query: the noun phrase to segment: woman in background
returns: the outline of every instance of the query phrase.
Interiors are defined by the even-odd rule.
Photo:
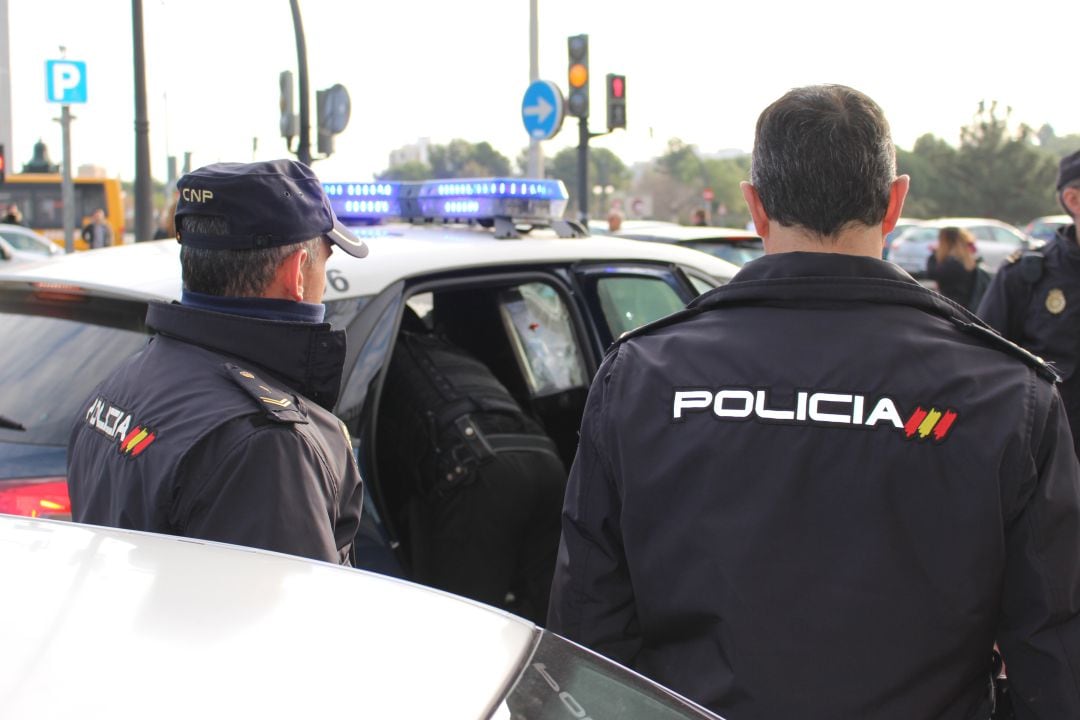
[[[927,276],[937,282],[938,292],[970,310],[975,310],[989,282],[989,273],[978,264],[973,236],[966,229],[950,226],[940,229],[936,250],[929,257],[927,263]]]

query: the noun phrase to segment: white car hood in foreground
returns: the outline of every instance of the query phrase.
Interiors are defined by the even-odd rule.
[[[0,515],[0,570],[5,578],[0,594],[0,718],[474,718],[484,716],[513,680],[532,649],[538,629],[523,620],[439,592],[376,575],[281,555],[223,545]]]

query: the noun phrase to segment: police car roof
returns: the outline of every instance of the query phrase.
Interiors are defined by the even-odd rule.
[[[466,225],[414,225],[399,223],[356,229],[371,251],[367,258],[359,260],[340,252],[333,253],[327,268],[341,273],[349,288],[342,293],[327,285],[326,299],[372,295],[399,280],[439,272],[492,267],[522,266],[582,260],[605,261],[648,261],[677,264],[726,282],[739,270],[735,265],[702,252],[667,244],[602,237],[562,239],[551,230],[537,230],[518,239],[496,239],[490,230]],[[181,290],[178,243],[174,240],[159,240],[81,252],[0,272],[0,283],[44,283],[76,287],[109,296],[172,300],[179,298]]]

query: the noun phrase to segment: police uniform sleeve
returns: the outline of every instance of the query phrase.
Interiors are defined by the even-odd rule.
[[[334,525],[338,517],[340,487],[317,449],[289,425],[268,424],[248,429],[251,418],[239,418],[209,437],[190,452],[183,469],[180,485],[184,489],[175,512],[181,519],[176,523],[190,536],[276,551],[336,563],[346,562],[348,547],[339,551]]]
[[[1006,663],[1017,719],[1080,718],[1080,466],[1074,453],[1072,437],[1059,394],[1051,386],[1040,383],[1039,390],[1044,394],[1032,433],[1031,476],[1015,518],[1006,518],[1006,565],[998,642]]]
[[[1021,306],[1023,298],[1023,281],[1015,262],[1002,266],[995,275],[976,310],[976,314],[991,327],[1004,337],[1014,342],[1019,342],[1019,326],[1023,311]]]
[[[582,422],[579,445],[569,477],[563,513],[562,533],[549,608],[548,625],[550,629],[624,664],[631,665],[641,645],[635,602],[621,537],[620,518],[621,504],[618,473],[606,451],[604,435],[612,431],[609,403],[616,386],[621,345],[601,366],[591,387]]]

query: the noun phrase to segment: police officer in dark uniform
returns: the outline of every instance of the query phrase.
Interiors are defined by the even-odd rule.
[[[335,246],[356,257],[366,256],[368,248],[337,221],[317,177],[301,163],[285,160],[250,164],[224,163],[203,167],[180,178],[176,215],[184,288],[180,304],[152,303],[146,321],[156,333],[146,348],[122,365],[94,391],[75,424],[69,447],[68,480],[74,521],[151,531],[252,546],[339,563],[347,563],[362,505],[362,484],[345,426],[330,412],[337,397],[345,352],[344,335],[323,322],[326,261]]]
[[[1080,362],[1080,254],[1075,221],[1080,212],[1080,150],[1061,160],[1056,188],[1061,205],[1075,223],[1059,229],[1053,239],[1042,249],[1015,253],[999,271],[978,308],[979,316],[1004,336],[1053,364],[1062,379],[1060,389],[1073,432],[1075,448],[1080,455],[1080,374],[1077,367]]]
[[[744,266],[729,284],[699,296],[686,310],[626,335],[609,351],[592,384],[566,497],[562,538],[549,611],[549,628],[626,664],[733,720],[829,719],[892,720],[989,718],[991,711],[992,648],[1001,645],[1020,718],[1080,718],[1080,472],[1053,373],[1039,359],[1000,339],[974,316],[880,259],[883,240],[900,216],[909,178],[895,176],[895,152],[883,112],[869,97],[841,85],[793,89],[767,108],[758,120],[751,179],[742,189],[768,254]]]

